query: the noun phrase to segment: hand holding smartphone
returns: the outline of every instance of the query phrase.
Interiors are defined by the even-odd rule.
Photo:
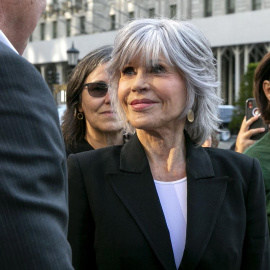
[[[246,121],[250,119],[252,117],[261,115],[260,114],[260,113],[255,100],[254,98],[250,98],[246,100]],[[258,133],[250,137],[251,140],[258,140],[264,136],[268,131],[268,125],[264,123],[262,118],[260,117],[248,127],[250,128],[248,129],[265,128],[265,131],[260,133]]]

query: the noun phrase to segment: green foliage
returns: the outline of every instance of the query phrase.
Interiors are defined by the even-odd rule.
[[[231,133],[236,134],[238,133],[242,122],[245,115],[245,108],[246,100],[249,98],[253,97],[253,83],[254,73],[258,63],[249,63],[247,71],[244,75],[241,81],[238,100],[234,103],[235,109],[233,114],[232,119],[228,126],[231,132]]]

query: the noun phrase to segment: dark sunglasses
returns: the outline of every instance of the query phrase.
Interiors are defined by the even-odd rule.
[[[105,83],[101,82],[93,82],[95,83],[90,83],[84,84],[82,88],[85,89],[83,88],[87,87],[88,92],[91,97],[95,97],[100,98],[98,97],[103,97],[107,94],[109,86]]]

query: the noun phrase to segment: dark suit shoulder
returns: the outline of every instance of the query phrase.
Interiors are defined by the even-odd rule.
[[[38,70],[30,63],[25,59],[19,55],[18,55],[13,52],[3,55],[2,56],[0,52],[0,60],[1,64],[4,64],[4,68],[1,68],[0,71],[1,76],[5,76],[5,80],[2,84],[14,82],[14,77],[16,73],[17,82],[19,83],[21,89],[25,90],[28,86],[31,90],[33,86],[36,90],[36,97],[39,93],[39,95],[44,95],[44,92],[48,97],[48,94],[52,96],[50,89]],[[35,93],[31,93],[34,95]],[[41,100],[42,102],[42,97]]]
[[[83,152],[75,154],[71,154],[70,157],[76,157],[80,166],[82,170],[86,169],[95,168],[102,168],[106,169],[119,167],[120,157],[120,155],[123,145],[116,145],[89,151]]]
[[[205,147],[204,149],[209,153],[218,155],[223,156],[221,155],[229,157],[234,156],[243,156],[243,154],[237,152],[231,151],[228,149],[224,149],[212,147]]]
[[[75,154],[79,160],[87,158],[94,159],[105,158],[109,158],[112,156],[110,155],[120,154],[123,145],[113,145],[115,146],[110,146],[98,149],[96,149],[93,151],[87,151]]]
[[[15,63],[17,64],[12,66],[13,71],[20,62],[23,65],[27,65],[31,70],[33,72],[36,74],[40,74],[39,73],[36,68],[23,57],[15,52],[11,49],[1,42],[0,43],[0,55],[1,61],[4,61],[4,63]],[[8,70],[9,66],[5,65],[5,68],[1,70]],[[20,74],[16,74],[16,76],[18,75]],[[23,70],[22,72],[24,72]]]
[[[230,162],[232,161],[235,163],[240,165],[241,164],[252,163],[253,161],[253,159],[243,154],[226,149],[215,148],[209,147],[211,148],[205,148],[205,149],[208,153],[211,159],[221,159],[221,160]]]
[[[66,163],[64,151],[64,144],[60,128],[57,111],[54,99],[50,90],[37,69],[22,57],[0,42],[0,139],[0,161],[1,197],[0,207],[1,223],[0,238],[5,247],[0,253],[0,269],[71,269],[70,257],[71,251],[66,238],[67,223],[68,217],[67,198]],[[9,255],[16,254],[16,260]],[[16,224],[15,228],[9,224]],[[9,241],[12,234],[13,240]]]
[[[243,154],[239,153],[229,150],[213,148],[205,148],[211,160],[216,175],[220,174],[227,175],[236,181],[240,181],[244,183],[248,184],[250,179],[252,175],[256,177],[261,177],[261,170],[259,162],[256,158],[252,158]]]

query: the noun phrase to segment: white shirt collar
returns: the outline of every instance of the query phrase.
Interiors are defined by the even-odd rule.
[[[18,54],[18,53],[17,51],[5,35],[0,29],[0,42],[1,42],[3,43],[11,49]]]

